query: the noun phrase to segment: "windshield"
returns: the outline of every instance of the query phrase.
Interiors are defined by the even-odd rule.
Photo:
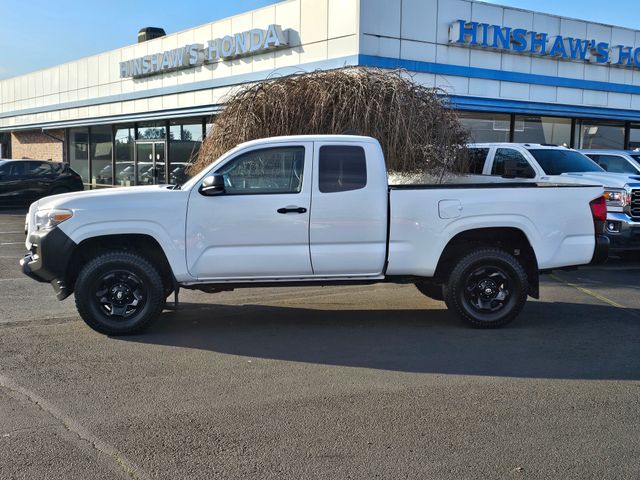
[[[559,175],[564,173],[603,172],[604,170],[593,161],[581,153],[572,150],[554,149],[530,149],[529,151],[534,157],[547,175]]]
[[[640,154],[630,154],[630,156],[636,163],[640,164]]]

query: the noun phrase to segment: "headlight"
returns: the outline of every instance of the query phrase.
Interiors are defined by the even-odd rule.
[[[37,231],[49,230],[53,228],[73,216],[73,211],[65,209],[47,209],[43,210],[38,210],[35,215],[35,226]]]
[[[605,189],[604,195],[605,197],[607,206],[612,207],[625,207],[630,204],[630,197],[627,191],[623,189]]]

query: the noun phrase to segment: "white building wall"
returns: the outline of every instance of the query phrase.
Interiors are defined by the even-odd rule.
[[[215,104],[220,102],[231,89],[223,87],[120,101],[109,101],[108,97],[139,93],[152,89],[167,88],[251,73],[265,72],[265,77],[279,72],[289,73],[304,64],[355,55],[358,51],[358,0],[289,0],[139,44],[132,45],[47,69],[0,81],[0,114],[27,109],[51,106],[53,111],[14,116],[0,119],[0,127],[116,115]],[[142,78],[120,78],[119,62],[179,47],[188,43],[204,43],[213,39],[256,28],[264,28],[273,23],[281,25],[283,29],[289,29],[290,48],[238,59]],[[90,100],[105,98],[100,104],[56,110],[57,104]]]
[[[640,71],[602,65],[594,65],[579,61],[572,61],[456,46],[449,44],[449,28],[453,21],[461,19],[549,33],[550,37],[558,35],[608,42],[612,46],[620,44],[640,48],[640,32],[620,27],[615,27],[513,8],[465,0],[361,0],[360,54],[382,57],[506,71],[640,86]],[[427,75],[421,77],[427,85],[440,87],[452,94],[525,101],[626,109],[636,109],[640,104],[640,96],[591,90],[445,75]]]
[[[320,62],[334,61],[331,68],[343,65],[346,58],[353,64],[360,55],[517,73],[640,86],[640,71],[585,63],[457,46],[449,44],[449,28],[453,21],[461,19],[545,32],[550,36],[563,35],[640,47],[640,31],[605,25],[467,0],[288,0],[260,9],[210,23],[141,44],[132,45],[0,82],[0,123],[0,128],[201,106],[221,103],[233,88],[233,79],[252,74],[259,78],[317,68]],[[273,22],[289,30],[291,47],[274,52],[137,79],[120,79],[119,62],[195,42],[205,44],[208,40],[255,28],[265,28]],[[425,85],[439,87],[452,94],[475,97],[621,109],[640,109],[640,95],[510,81],[457,74],[418,72],[413,76]],[[204,88],[200,82],[218,82],[218,86]],[[157,89],[180,89],[184,91],[162,92]],[[26,109],[43,109],[39,112],[19,112]],[[149,90],[157,90],[153,97],[148,94]]]

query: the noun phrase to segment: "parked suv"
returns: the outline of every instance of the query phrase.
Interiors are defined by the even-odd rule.
[[[607,172],[616,173],[622,173],[634,175],[640,175],[640,150],[629,151],[619,150],[580,150],[580,152],[586,155],[594,161]]]
[[[510,181],[529,181],[541,183],[564,183],[600,185],[604,186],[607,200],[607,219],[605,231],[611,242],[611,250],[621,252],[625,251],[640,250],[640,174],[618,173],[606,171],[590,158],[575,150],[560,146],[522,143],[481,143],[483,144],[469,144],[465,183],[482,183],[494,181],[498,178]]]
[[[33,160],[0,160],[0,206],[28,204],[44,196],[84,190],[82,178],[66,164],[57,162]]]

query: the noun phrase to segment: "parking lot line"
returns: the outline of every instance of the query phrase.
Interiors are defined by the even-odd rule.
[[[70,432],[78,436],[79,443],[86,442],[85,446],[92,448],[99,454],[103,455],[104,460],[114,462],[124,473],[130,477],[138,479],[149,479],[150,475],[144,471],[141,467],[122,455],[116,448],[94,435],[76,420],[65,414],[58,408],[43,397],[32,391],[18,384],[6,375],[0,374],[0,387],[4,388],[21,397],[48,414]]]
[[[574,288],[581,292],[594,298],[609,305],[623,310],[635,317],[640,317],[638,313],[598,293],[570,282],[565,281],[556,275],[551,273],[551,277],[557,281],[566,285]]]

